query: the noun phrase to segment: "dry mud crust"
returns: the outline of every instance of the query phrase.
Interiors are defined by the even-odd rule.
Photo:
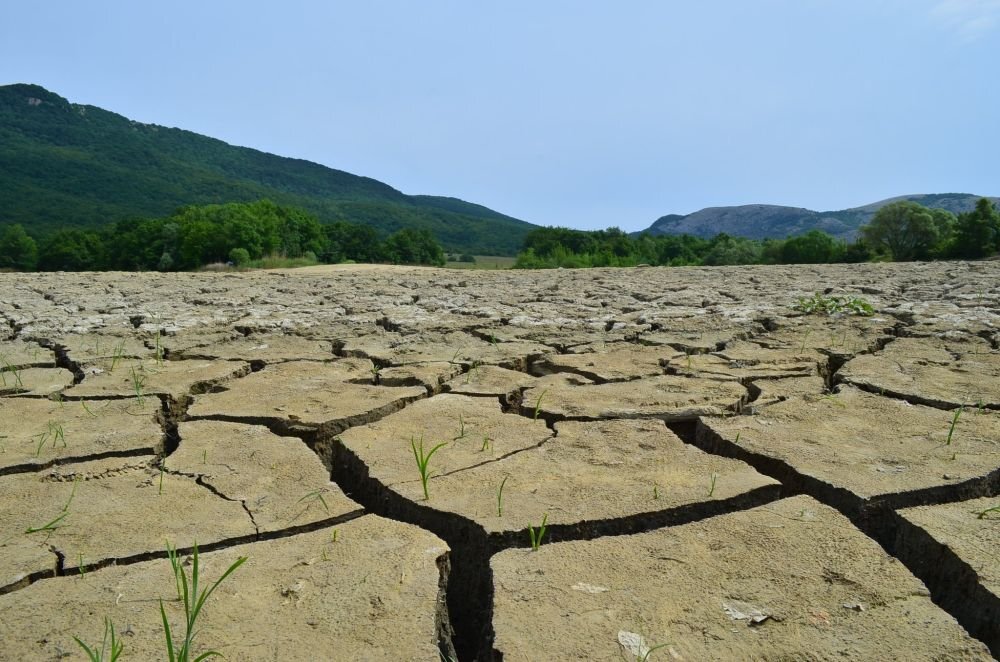
[[[390,333],[347,339],[340,350],[341,355],[368,358],[382,365],[405,365],[414,363],[447,362],[470,365],[474,363],[494,365],[521,370],[525,369],[529,357],[536,356],[552,351],[550,347],[536,343],[519,341],[492,343],[470,334],[461,332],[441,333],[430,333],[414,334]]]
[[[547,516],[550,537],[585,537],[640,529],[778,498],[778,484],[740,462],[711,455],[685,444],[659,421],[559,422],[553,435],[542,422],[502,413],[497,402],[454,395],[442,395],[416,404],[373,425],[349,430],[339,435],[343,460],[335,463],[353,476],[366,470],[371,484],[358,484],[355,490],[375,496],[388,490],[425,510],[453,515],[474,523],[493,540],[492,546],[528,545],[527,525],[537,525]],[[428,499],[424,494],[410,441],[422,438],[425,452],[446,440],[429,461]]]
[[[241,503],[252,519],[258,533],[281,530],[340,518],[361,508],[345,496],[338,486],[330,482],[328,472],[299,438],[276,436],[265,427],[214,421],[193,421],[181,423],[178,430],[181,441],[179,447],[167,460],[168,470],[181,475],[195,477],[198,483],[225,499]]]
[[[332,528],[199,554],[201,584],[205,588],[241,555],[249,559],[213,593],[199,619],[196,651],[218,650],[231,660],[421,660],[440,661],[439,636],[448,625],[443,610],[443,583],[448,563],[448,548],[442,541],[419,528],[367,515]],[[100,645],[106,616],[114,623],[125,644],[124,659],[151,660],[166,657],[159,606],[161,598],[176,636],[183,636],[183,612],[175,594],[174,577],[168,559],[159,559],[36,582],[22,591],[0,596],[0,638],[4,660],[82,659],[74,635],[91,645]]]
[[[714,415],[739,411],[747,397],[747,390],[737,382],[665,375],[630,381],[624,384],[613,383],[589,385],[556,384],[528,389],[524,393],[521,410],[524,415],[541,417],[551,420],[595,420],[615,418],[656,418],[669,421],[692,420],[699,416]]]
[[[1000,410],[1000,352],[994,351],[986,340],[975,338],[955,342],[934,338],[902,338],[891,343],[878,353],[855,358],[844,365],[839,376],[841,380],[870,391],[902,398],[912,402],[943,408],[974,407],[980,406]]]
[[[666,367],[670,374],[716,379],[729,379],[745,382],[754,380],[810,376],[823,373],[828,360],[822,353],[813,349],[767,349],[755,343],[747,342],[734,342],[721,351],[705,354],[675,357],[669,361]]]
[[[367,359],[350,358],[326,363],[299,361],[276,364],[229,384],[220,392],[197,396],[187,413],[194,418],[207,418],[263,424],[305,433],[315,432],[319,428],[335,433],[348,427],[375,420],[427,395],[425,387],[391,387],[354,383],[373,379],[374,367]]]
[[[164,433],[154,418],[154,411],[151,407],[144,413],[131,402],[105,401],[56,402],[48,399],[4,398],[0,400],[0,420],[3,424],[0,446],[0,475],[35,470],[59,463],[113,456],[146,455],[162,453]]]
[[[900,511],[894,552],[931,588],[936,602],[955,614],[966,628],[989,646],[994,655],[1000,656],[1000,497],[990,497],[933,506],[914,507]]]
[[[32,367],[55,367],[55,356],[54,352],[34,342],[27,342],[19,339],[17,340],[6,340],[0,341],[0,370],[7,370]]]
[[[971,638],[949,615],[932,603],[924,586],[899,563],[834,510],[802,495],[753,509],[652,532],[580,542],[545,543],[536,552],[520,549],[501,552],[491,562],[495,586],[493,625],[495,630],[494,657],[507,661],[641,659],[652,647],[667,644],[649,659],[719,660],[754,659],[942,659],[991,660],[985,645]]]
[[[73,384],[74,376],[71,372],[62,368],[39,368],[30,367],[19,369],[0,368],[0,396],[48,396],[60,392]]]
[[[531,365],[531,371],[537,375],[568,372],[579,374],[597,382],[609,382],[624,381],[664,374],[664,366],[673,358],[679,356],[678,352],[672,348],[645,347],[632,344],[617,344],[606,347],[604,351],[596,352],[546,356]]]
[[[513,393],[518,393],[523,389],[532,387],[538,382],[537,378],[521,372],[493,366],[478,366],[451,380],[445,384],[445,390],[454,393],[476,396],[506,396]]]
[[[112,369],[112,361],[106,360],[84,367],[85,378],[81,383],[67,390],[66,396],[70,398],[135,398],[140,400],[147,396],[161,396],[180,401],[193,392],[204,391],[227,380],[236,378],[248,373],[250,368],[247,363],[240,361],[207,361],[203,360],[175,361],[165,360],[125,361],[119,362]]]
[[[699,420],[696,441],[703,449],[743,459],[793,489],[806,491],[854,518],[880,508],[904,507],[995,493],[1000,482],[1000,416],[991,412],[961,416],[952,430],[953,413],[871,394],[845,385],[837,395],[793,398],[767,407],[752,416]]]
[[[172,353],[171,358],[244,360],[254,365],[260,365],[295,360],[327,361],[334,359],[333,344],[329,341],[307,339],[296,335],[284,334],[253,334],[221,343],[214,343],[206,346],[183,349]]]

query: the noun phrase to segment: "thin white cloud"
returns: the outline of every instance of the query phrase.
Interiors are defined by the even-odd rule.
[[[931,10],[932,18],[956,33],[963,38],[969,41],[977,40],[1000,26],[1000,0],[938,0]]]

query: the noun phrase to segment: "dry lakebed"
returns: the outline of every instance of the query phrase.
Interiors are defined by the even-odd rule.
[[[810,266],[463,272],[435,269],[354,265],[249,273],[108,273],[0,274],[0,660],[88,659],[75,639],[99,648],[111,624],[128,660],[165,658],[164,620],[182,638],[186,613],[178,581],[199,571],[202,592],[245,556],[203,604],[192,653],[218,651],[231,660],[989,660],[1000,654],[1000,261]],[[795,304],[814,295],[869,301],[873,315],[806,313]]]

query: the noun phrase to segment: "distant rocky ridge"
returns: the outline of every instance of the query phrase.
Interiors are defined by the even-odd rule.
[[[896,201],[910,200],[931,208],[941,208],[956,213],[971,211],[982,196],[962,193],[920,194],[900,196],[858,207],[837,211],[818,212],[804,208],[759,204],[724,207],[711,207],[686,215],[670,214],[657,219],[650,227],[643,231],[653,235],[686,234],[709,238],[721,233],[754,239],[779,238],[802,234],[814,229],[821,230],[838,238],[850,240],[856,237],[860,227],[868,222],[879,208]],[[1000,203],[1000,198],[992,197],[993,203]]]

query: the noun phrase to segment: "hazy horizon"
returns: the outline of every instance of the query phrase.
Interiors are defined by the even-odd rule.
[[[446,1],[414,5],[389,1],[342,9],[297,1],[278,7],[225,1],[205,8],[185,0],[164,11],[117,1],[84,6],[67,3],[6,8],[0,30],[0,80],[39,84],[75,103],[95,105],[142,122],[182,128],[226,141],[371,177],[405,192],[458,197],[537,224],[639,230],[663,215],[738,204],[773,204],[827,211],[859,206],[903,194],[957,192],[997,196],[1000,93],[991,82],[1000,56],[1000,0],[920,0],[716,2],[693,6],[638,1],[616,9],[554,2],[540,8],[520,1],[493,9]]]

